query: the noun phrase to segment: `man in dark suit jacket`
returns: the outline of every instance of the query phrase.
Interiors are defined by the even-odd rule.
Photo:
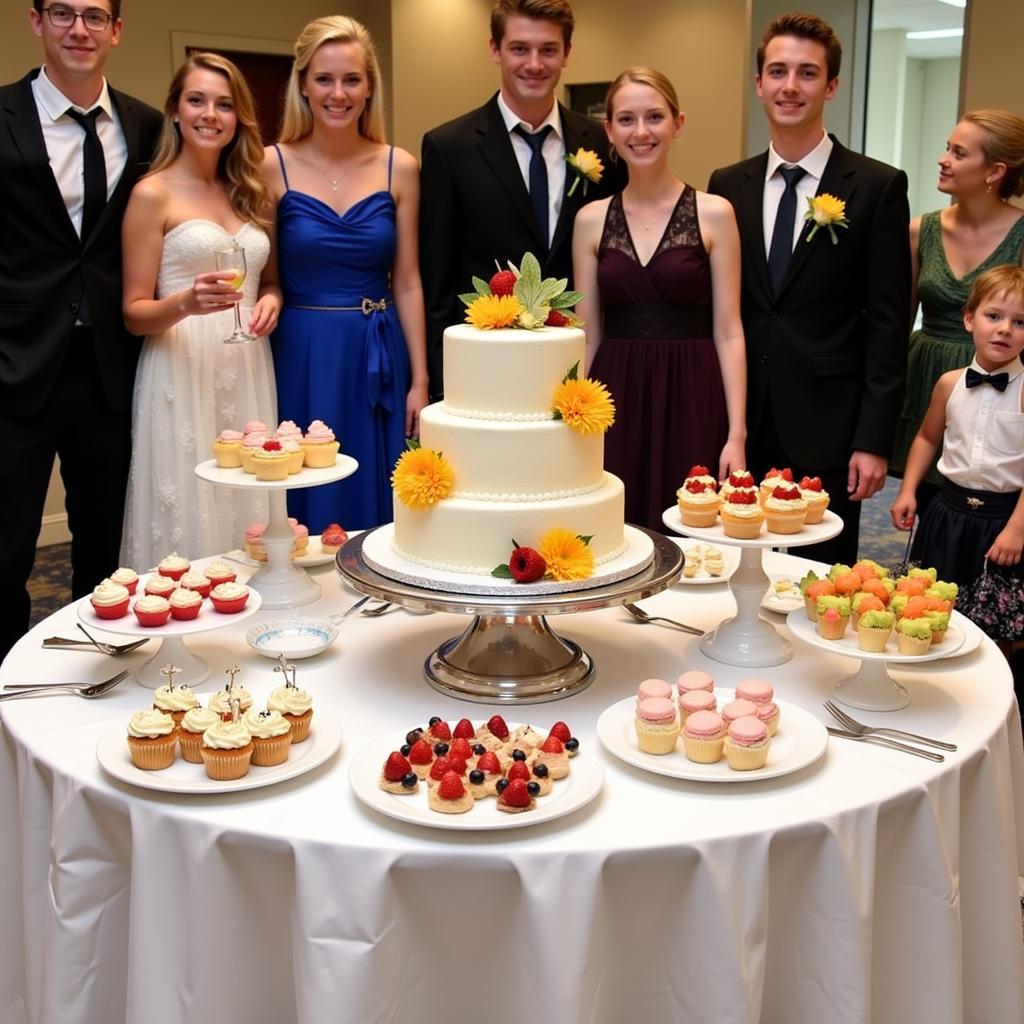
[[[162,121],[158,111],[108,87],[102,74],[105,61],[121,35],[120,0],[57,3],[35,0],[30,23],[43,44],[45,64],[19,81],[0,88],[0,340],[0,429],[7,454],[0,461],[0,486],[8,512],[0,554],[0,659],[28,627],[30,604],[25,585],[30,574],[54,455],[60,456],[72,542],[73,596],[83,595],[116,568],[130,452],[130,406],[139,342],[124,329],[121,311],[121,219],[132,186],[148,164]]]
[[[707,190],[729,199],[735,209],[742,242],[742,314],[748,354],[748,462],[757,476],[771,466],[792,468],[795,476],[820,476],[831,497],[830,508],[843,518],[847,526],[837,539],[800,550],[809,557],[852,563],[857,557],[860,502],[881,488],[904,387],[910,308],[910,259],[906,176],[902,171],[850,151],[823,130],[823,109],[836,92],[842,49],[831,28],[814,15],[785,14],[768,26],[757,53],[757,89],[770,124],[772,144],[767,152],[713,173]],[[844,201],[846,227],[817,226],[803,220],[810,197],[826,194]]]
[[[609,167],[607,141],[599,124],[556,103],[553,96],[569,54],[574,20],[566,0],[499,0],[492,13],[490,51],[501,72],[501,89],[487,104],[426,133],[422,144],[420,256],[426,308],[428,366],[432,401],[442,397],[442,339],[444,328],[464,321],[464,309],[457,295],[470,290],[472,275],[487,280],[510,260],[517,264],[527,250],[538,257],[545,277],[572,278],[571,238],[575,214],[583,204],[611,193],[619,174]],[[568,196],[576,177],[563,158],[581,148],[595,152],[607,168],[600,183],[582,183]],[[546,172],[548,202],[536,204],[530,189],[532,150],[527,135],[539,144]]]

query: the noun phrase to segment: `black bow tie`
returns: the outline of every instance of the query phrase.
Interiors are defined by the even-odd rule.
[[[966,387],[969,389],[984,384],[989,384],[1000,392],[1005,392],[1009,382],[1009,376],[1008,372],[1003,372],[992,374],[981,374],[969,366],[966,375]]]

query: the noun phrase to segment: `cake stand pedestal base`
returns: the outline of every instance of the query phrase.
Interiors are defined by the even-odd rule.
[[[314,602],[321,596],[321,586],[301,568],[293,565],[291,561],[291,552],[294,541],[294,535],[287,516],[286,496],[284,490],[271,490],[269,494],[269,520],[263,536],[263,542],[267,552],[267,566],[256,571],[248,581],[247,585],[261,593],[264,608],[275,609],[294,608]]]
[[[168,664],[173,664],[180,670],[175,679],[175,685],[186,685],[194,689],[209,677],[210,669],[206,660],[192,653],[188,648],[180,636],[168,636],[163,638],[152,657],[136,672],[136,680],[140,685],[154,690],[166,684],[168,680],[167,676],[161,674],[161,669]]]
[[[593,660],[576,644],[559,636],[551,629],[543,615],[478,615],[461,635],[442,643],[424,662],[424,671],[428,684],[443,694],[465,700],[493,704],[529,704],[560,699],[581,691],[594,680]]]
[[[873,711],[893,711],[902,709],[910,703],[909,691],[890,677],[883,661],[865,661],[861,661],[861,667],[856,673],[839,681],[834,688],[833,695],[836,700],[848,706],[859,709]]]

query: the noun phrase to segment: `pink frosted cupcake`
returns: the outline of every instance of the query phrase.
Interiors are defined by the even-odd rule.
[[[301,428],[293,421],[289,420],[285,420],[280,422],[275,432],[275,436],[279,438],[289,437],[297,441],[301,441],[303,434]]]
[[[308,427],[306,434],[301,443],[305,453],[305,466],[312,468],[327,468],[335,464],[340,446],[333,431],[322,420],[314,420]]]
[[[721,710],[726,729],[737,719],[743,717],[756,717],[757,707],[753,702],[743,699],[736,699],[725,704]]]
[[[748,771],[763,768],[766,764],[770,743],[767,726],[755,716],[745,716],[735,720],[729,727],[727,736],[724,743],[724,749],[729,768],[739,771]]]
[[[264,444],[269,438],[269,433],[265,430],[262,431],[247,432],[242,439],[240,451],[241,468],[247,473],[255,475],[256,469],[253,460],[255,453],[262,450]]]
[[[650,698],[654,698],[671,699],[673,694],[671,685],[667,682],[660,679],[653,678],[644,680],[638,685],[636,697],[638,703],[643,700]]]
[[[697,763],[714,764],[721,758],[725,735],[725,727],[721,715],[711,711],[699,711],[690,715],[682,729],[684,744],[684,750],[688,759]]]
[[[246,554],[256,562],[267,562],[267,554],[262,540],[267,524],[263,523],[252,523],[246,528],[244,536],[244,543]]]
[[[261,421],[256,420],[248,421],[242,428],[244,434],[253,433],[262,433],[269,436],[270,432],[269,426]]]
[[[221,468],[241,468],[241,447],[244,434],[238,430],[225,429],[218,435],[213,444],[213,449],[216,465]]]
[[[642,752],[657,755],[663,755],[673,752],[681,729],[675,704],[671,699],[663,697],[650,697],[638,702],[636,709],[635,724],[638,746]]]
[[[280,436],[276,439],[280,445],[283,452],[285,452],[289,459],[287,469],[288,475],[295,475],[299,473],[304,465],[305,457],[304,451],[298,439],[288,436]]]
[[[691,714],[701,711],[710,711],[715,712],[717,708],[717,701],[713,693],[706,690],[691,690],[683,694],[678,700],[681,721],[684,725]]]

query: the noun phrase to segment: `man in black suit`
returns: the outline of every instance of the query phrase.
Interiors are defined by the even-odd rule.
[[[572,278],[571,236],[575,215],[582,204],[611,193],[617,174],[609,168],[607,141],[599,124],[555,102],[554,93],[569,56],[574,19],[567,0],[498,0],[492,12],[490,51],[501,72],[501,90],[483,106],[426,133],[422,145],[420,253],[427,322],[427,348],[431,399],[439,399],[442,392],[442,339],[444,328],[464,321],[464,310],[457,294],[471,290],[472,275],[487,280],[510,260],[517,264],[527,250],[538,257],[545,277]],[[607,168],[600,183],[581,184],[568,196],[576,177],[563,158],[581,148],[595,152]]]
[[[857,558],[860,502],[884,486],[887,458],[903,394],[910,310],[910,261],[906,175],[901,171],[848,150],[823,130],[823,110],[837,90],[842,47],[831,28],[814,15],[792,13],[779,16],[766,30],[757,53],[757,91],[770,124],[771,144],[767,152],[713,173],[707,190],[729,199],[735,209],[742,242],[742,314],[748,354],[748,462],[757,476],[771,466],[792,468],[795,476],[820,476],[831,497],[830,508],[847,523],[842,534],[834,540],[800,550],[809,557],[851,563]],[[818,226],[804,220],[809,198],[826,194],[844,201],[846,226]]]
[[[107,86],[102,69],[121,32],[120,0],[35,1],[30,16],[33,32],[41,39],[46,63],[19,81],[0,88],[0,425],[5,457],[0,458],[0,488],[8,512],[0,554],[0,659],[28,627],[30,603],[25,586],[31,570],[54,454],[60,456],[72,542],[73,596],[81,596],[116,568],[130,452],[130,406],[139,342],[124,329],[121,311],[121,219],[131,188],[149,161],[162,122],[158,111]]]

